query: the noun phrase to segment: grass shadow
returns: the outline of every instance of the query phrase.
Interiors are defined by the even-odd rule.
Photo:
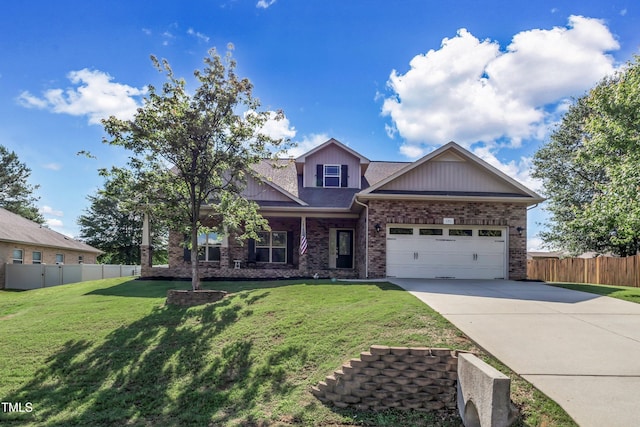
[[[282,358],[305,357],[304,349],[289,347],[285,353],[273,352],[267,358],[255,349],[251,337],[225,339],[225,331],[241,317],[252,315],[247,307],[261,298],[233,295],[217,303],[187,309],[173,306],[156,307],[151,313],[110,333],[103,342],[97,345],[89,340],[71,340],[49,358],[28,383],[2,400],[12,402],[32,402],[34,410],[30,413],[0,413],[0,425],[22,425],[26,422],[50,426],[89,425],[94,426],[131,425],[219,425],[242,417],[243,412],[249,411],[259,402],[258,395],[273,398],[289,391],[281,364]],[[134,286],[128,282],[124,286]]]
[[[610,285],[587,284],[577,283],[549,282],[548,285],[578,291],[585,292],[597,295],[612,297],[618,299],[634,303],[640,303],[640,290],[639,288]]]
[[[376,285],[380,290],[391,291],[398,291],[403,289],[398,286],[388,282],[344,281],[317,280],[291,279],[284,279],[280,280],[228,281],[223,280],[215,281],[203,281],[201,285],[202,289],[222,290],[231,293],[303,284],[308,286],[323,285],[355,286],[364,285]],[[168,290],[177,289],[191,289],[190,281],[178,280],[173,281],[133,279],[117,285],[91,291],[86,295],[98,295],[145,298],[159,298],[166,297]]]

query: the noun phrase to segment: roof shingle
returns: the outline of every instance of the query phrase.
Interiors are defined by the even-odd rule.
[[[67,249],[95,253],[103,252],[82,242],[73,239],[20,216],[4,209],[0,207],[0,241],[4,241]]]

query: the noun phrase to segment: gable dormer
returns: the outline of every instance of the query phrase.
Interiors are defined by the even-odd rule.
[[[333,138],[296,159],[297,172],[303,176],[303,187],[336,188],[353,188],[360,189],[363,175],[370,163],[368,159]]]

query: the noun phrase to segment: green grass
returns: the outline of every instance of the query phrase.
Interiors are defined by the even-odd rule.
[[[558,287],[601,295],[636,303],[640,303],[640,288],[630,287],[593,284],[580,284],[553,282],[548,282],[547,284]]]
[[[221,425],[265,426],[272,425],[346,426],[351,425],[388,426],[459,426],[461,421],[452,413],[383,412],[379,413],[340,411],[323,405],[310,394],[309,388],[372,344],[443,347],[471,350],[513,377],[512,396],[524,415],[519,426],[575,426],[558,406],[483,353],[447,321],[408,293],[389,283],[333,283],[320,281],[232,282],[204,283],[205,288],[228,290],[232,294],[217,303],[187,309],[163,305],[167,290],[190,287],[186,282],[139,281],[117,278],[25,292],[0,292],[0,402],[31,402],[34,411],[27,413],[0,413],[0,425],[92,426]]]

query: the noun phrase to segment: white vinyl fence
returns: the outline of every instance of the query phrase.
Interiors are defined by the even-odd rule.
[[[81,264],[69,265],[21,264],[6,264],[5,279],[5,288],[27,290],[79,282],[110,278],[132,276],[140,276],[140,266],[134,265]]]

